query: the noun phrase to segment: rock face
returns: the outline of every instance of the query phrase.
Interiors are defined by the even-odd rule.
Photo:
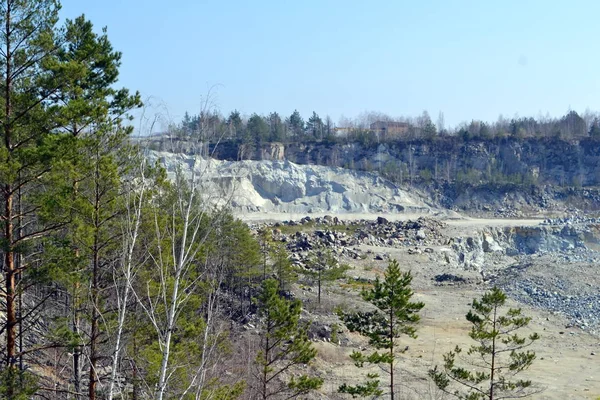
[[[521,174],[530,175],[538,181],[569,186],[575,183],[585,186],[592,185],[600,185],[600,141],[591,139],[567,141],[556,138],[534,138],[518,139],[514,138],[476,139],[465,140],[457,137],[441,137],[433,140],[414,139],[391,143],[364,145],[357,143],[340,144],[332,143],[293,143],[284,145],[279,143],[268,143],[245,153],[245,159],[262,160],[284,159],[300,164],[316,164],[336,166],[346,166],[359,169],[375,169],[384,168],[388,164],[411,166],[417,173],[426,169],[442,178],[456,178],[457,171],[485,171],[507,175]],[[215,158],[229,160],[239,160],[239,145],[235,143],[221,143],[215,148],[210,149]],[[193,147],[189,145],[182,145],[183,149]]]
[[[229,205],[236,211],[247,211],[299,213],[331,212],[338,213],[369,212],[429,212],[430,206],[426,200],[405,192],[390,182],[374,174],[335,167],[300,165],[287,161],[224,161],[205,158],[198,156],[163,152],[149,151],[147,156],[152,163],[158,161],[164,165],[172,179],[179,170],[189,180],[194,176],[202,182],[202,190],[206,197],[220,200],[231,199]],[[278,157],[281,155],[276,148],[272,157]]]
[[[510,256],[554,254],[569,254],[579,261],[586,261],[585,257],[576,255],[579,252],[584,254],[589,246],[597,246],[600,242],[600,223],[594,219],[566,219],[562,220],[548,220],[540,226],[493,228],[486,228],[481,230],[475,236],[455,238],[451,248],[456,258],[449,258],[447,262],[464,268],[482,271],[486,269],[489,254],[498,254]]]
[[[391,143],[364,145],[357,143],[338,144],[334,143],[266,143],[260,146],[240,151],[241,144],[230,142],[220,143],[216,146],[182,140],[146,140],[144,144],[156,150],[172,149],[192,155],[196,154],[205,155],[209,153],[218,159],[234,161],[242,159],[257,160],[286,160],[301,164],[314,164],[336,166],[346,166],[359,169],[383,168],[390,162],[396,165],[403,164],[418,172],[426,169],[442,178],[448,175],[454,180],[458,171],[485,171],[507,175],[528,174],[542,182],[569,186],[575,183],[585,186],[600,185],[600,141],[592,139],[567,141],[556,138],[498,138],[491,140],[474,139],[466,140],[456,137],[442,137],[432,141],[417,139]]]
[[[260,149],[261,153],[261,160],[276,160],[280,161],[284,160],[284,156],[285,146],[281,143],[268,143]]]
[[[438,204],[447,208],[485,214],[501,218],[520,216],[519,211],[559,210],[573,205],[579,209],[600,210],[600,189],[593,186],[600,186],[600,141],[591,139],[567,141],[556,138],[525,138],[465,139],[457,137],[439,137],[434,140],[406,139],[395,142],[376,144],[314,142],[308,143],[266,143],[250,147],[234,142],[224,142],[217,145],[183,140],[158,138],[142,140],[138,139],[141,145],[154,150],[180,152],[190,155],[212,156],[217,159],[230,161],[245,160],[289,161],[301,165],[321,165],[358,170],[383,172],[398,182],[422,185],[423,190],[428,191]],[[421,180],[421,176],[430,178]]]

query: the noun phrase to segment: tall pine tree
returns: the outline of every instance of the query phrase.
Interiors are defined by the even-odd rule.
[[[56,1],[48,0],[27,1],[23,0],[3,0],[0,5],[0,122],[1,129],[0,152],[0,202],[2,206],[0,236],[2,246],[5,287],[2,294],[5,300],[4,316],[0,330],[5,337],[3,341],[4,368],[0,379],[5,388],[6,398],[17,398],[24,389],[17,366],[28,351],[22,347],[17,328],[30,313],[18,308],[23,288],[33,285],[37,277],[30,270],[38,265],[30,256],[34,245],[51,232],[67,223],[68,219],[64,212],[65,188],[56,168],[61,155],[68,152],[68,139],[56,134],[62,124],[56,119],[55,110],[61,106],[54,97],[67,80],[78,76],[76,65],[64,65],[56,58],[61,39],[55,28],[59,6]]]
[[[93,400],[96,396],[98,377],[99,343],[102,336],[100,325],[102,292],[105,298],[110,292],[105,289],[101,274],[118,256],[116,251],[119,238],[116,232],[120,232],[119,219],[124,213],[124,204],[120,200],[122,193],[121,179],[127,169],[128,152],[132,151],[126,141],[133,128],[122,125],[127,112],[141,105],[139,94],[130,95],[128,89],[115,89],[122,55],[113,49],[105,31],[100,35],[94,32],[92,23],[81,16],[73,20],[66,20],[65,42],[59,53],[59,60],[66,65],[74,64],[78,66],[79,78],[62,87],[57,95],[66,106],[59,112],[68,133],[77,139],[79,157],[74,162],[77,172],[73,180],[74,216],[71,226],[73,245],[83,267],[80,271],[84,280],[91,282],[90,291],[86,294],[89,304],[83,304],[90,325],[89,340],[88,397]],[[75,389],[79,392],[79,350],[76,349],[74,357],[74,373]],[[78,334],[78,316],[75,312],[73,324],[74,330]],[[74,298],[81,294],[74,292]]]
[[[305,394],[320,387],[323,383],[323,379],[303,374],[293,374],[289,380],[285,380],[284,376],[293,372],[294,367],[310,363],[316,355],[316,351],[312,346],[307,336],[308,325],[300,323],[301,305],[300,300],[287,300],[280,295],[277,281],[273,279],[268,279],[263,282],[262,292],[258,299],[260,313],[262,320],[260,350],[255,361],[258,365],[256,393],[259,399],[283,398],[291,399]]]
[[[88,142],[95,132],[110,135],[118,131],[121,136],[129,131],[121,126],[122,116],[139,102],[139,95],[130,96],[127,90],[117,90],[112,87],[117,80],[120,54],[113,51],[105,35],[94,35],[91,24],[82,17],[67,23],[65,29],[57,29],[59,3],[53,0],[4,0],[0,7],[0,40],[1,98],[0,123],[2,127],[2,139],[0,147],[0,180],[3,224],[0,232],[4,262],[6,317],[1,330],[5,336],[4,356],[7,376],[16,377],[16,364],[23,365],[22,357],[40,349],[64,345],[56,330],[27,349],[23,343],[24,332],[17,333],[17,327],[31,327],[31,318],[37,314],[26,310],[38,310],[49,296],[36,297],[29,295],[24,301],[20,300],[24,290],[45,279],[56,278],[58,270],[76,264],[77,252],[65,256],[62,263],[54,258],[59,253],[51,249],[49,242],[58,243],[69,237],[61,234],[58,240],[49,241],[49,237],[73,224],[73,211],[77,204],[76,192],[83,161],[80,155],[82,136]],[[10,379],[2,379],[8,397],[18,396],[20,383]]]
[[[388,386],[391,400],[397,397],[395,372],[397,356],[405,351],[399,344],[399,339],[403,334],[411,338],[416,338],[416,330],[415,326],[420,320],[418,313],[425,305],[421,302],[411,302],[414,293],[411,288],[412,276],[410,272],[401,272],[397,260],[392,260],[389,265],[382,282],[377,278],[372,288],[362,292],[363,299],[376,307],[376,311],[341,315],[342,319],[350,330],[358,332],[368,337],[371,345],[382,352],[375,351],[368,355],[358,351],[354,351],[351,356],[356,366],[361,367],[366,363],[386,366],[389,377]],[[380,387],[377,374],[369,374],[366,383],[353,386],[345,384],[339,387],[339,392],[349,394],[353,396],[365,396],[380,395],[384,392]]]
[[[441,390],[460,399],[471,400],[488,400],[527,397],[539,392],[530,380],[516,379],[516,375],[529,368],[535,359],[535,352],[524,349],[539,339],[538,333],[532,333],[527,336],[519,336],[516,331],[526,327],[532,319],[522,315],[521,309],[509,308],[504,315],[501,311],[507,300],[506,296],[499,288],[495,287],[483,295],[480,300],[474,299],[466,318],[472,325],[469,335],[476,343],[463,354],[460,347],[444,355],[443,369],[436,367],[429,371],[429,375]],[[471,366],[465,367],[457,365],[459,354],[461,360],[469,359]]]

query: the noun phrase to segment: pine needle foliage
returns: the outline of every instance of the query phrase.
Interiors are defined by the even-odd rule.
[[[443,391],[460,399],[471,400],[492,400],[522,398],[527,397],[539,392],[530,380],[516,379],[517,375],[531,366],[536,357],[534,351],[523,350],[539,339],[537,332],[526,336],[519,336],[516,331],[526,327],[532,318],[523,316],[521,309],[509,308],[505,314],[500,313],[507,299],[501,289],[494,287],[483,295],[480,300],[474,299],[466,318],[472,325],[469,335],[476,343],[465,352],[458,346],[452,351],[444,355],[444,364],[442,368],[436,367],[429,371],[429,375],[437,386]],[[457,365],[460,360],[468,362],[471,367],[464,367]]]
[[[351,314],[342,314],[341,317],[349,330],[357,332],[369,338],[369,344],[377,349],[369,355],[355,350],[350,356],[357,367],[362,367],[366,364],[380,365],[389,375],[388,383],[390,398],[393,400],[397,394],[395,376],[396,361],[399,355],[405,351],[406,347],[402,348],[399,342],[399,338],[404,335],[410,338],[416,338],[416,326],[420,320],[419,312],[424,307],[424,303],[411,301],[414,293],[411,288],[412,274],[408,271],[402,273],[397,260],[392,260],[389,264],[383,280],[377,278],[372,288],[361,293],[363,299],[376,307],[376,311]],[[369,374],[365,383],[354,386],[344,384],[337,389],[341,393],[351,394],[353,398],[358,397],[381,396],[384,392],[381,387],[378,374]]]
[[[300,300],[288,300],[280,295],[278,283],[275,279],[268,279],[263,282],[262,292],[258,299],[262,325],[260,350],[256,358],[256,363],[258,367],[257,380],[257,386],[258,398],[263,399],[280,398],[289,399],[304,395],[311,391],[321,387],[323,379],[305,374],[298,375],[294,373],[294,367],[302,366],[310,363],[316,357],[316,351],[308,339],[308,324],[302,324],[299,319],[302,309]]]

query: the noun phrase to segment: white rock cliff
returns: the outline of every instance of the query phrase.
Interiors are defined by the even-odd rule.
[[[214,201],[222,202],[227,200],[233,210],[245,212],[316,213],[324,212],[343,213],[419,212],[426,213],[431,211],[431,207],[425,199],[401,189],[392,183],[374,174],[335,167],[329,167],[313,165],[298,165],[288,161],[223,161],[182,154],[148,151],[148,159],[153,163],[158,161],[165,167],[170,178],[174,179],[178,169],[188,181],[194,177],[201,185],[203,193]]]

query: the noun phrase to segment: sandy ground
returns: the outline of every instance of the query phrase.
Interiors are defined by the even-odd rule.
[[[531,397],[535,399],[597,399],[600,395],[600,364],[597,359],[600,353],[600,345],[598,338],[576,329],[565,329],[565,322],[561,317],[525,307],[522,311],[533,318],[530,328],[522,332],[538,332],[542,338],[530,348],[537,353],[537,359],[527,373],[521,376],[532,380],[541,392]],[[400,374],[408,385],[404,392],[403,398],[418,399],[442,398],[427,377],[427,372],[431,367],[443,362],[442,355],[458,345],[466,349],[472,342],[468,336],[469,324],[464,320],[464,316],[469,309],[469,303],[473,298],[480,297],[483,292],[479,290],[446,288],[419,291],[416,297],[425,303],[426,307],[423,311],[417,339],[406,339],[401,343],[409,346],[409,350],[403,355],[399,365]],[[361,371],[350,364],[344,357],[353,349],[336,346],[330,343],[319,343],[319,355],[328,359],[319,361],[320,367],[327,371],[326,397],[331,399],[342,398],[334,393],[338,385],[344,382],[351,384],[357,382],[366,371]],[[355,336],[353,342],[365,344],[363,339]]]
[[[402,344],[410,347],[402,357],[399,368],[408,386],[401,389],[403,399],[426,399],[445,398],[434,387],[427,377],[427,371],[435,365],[443,362],[442,355],[458,345],[465,348],[474,343],[468,336],[470,325],[465,319],[465,315],[469,310],[472,299],[480,297],[488,287],[484,284],[471,284],[455,286],[434,286],[430,278],[441,272],[439,266],[431,263],[425,255],[408,255],[402,251],[393,251],[391,255],[399,260],[404,267],[413,270],[415,297],[426,304],[421,314],[422,320],[418,330],[418,338],[414,340],[408,338],[402,339]],[[577,328],[566,328],[567,322],[563,316],[518,304],[511,300],[509,306],[522,308],[525,315],[533,318],[529,328],[523,329],[522,334],[537,332],[542,338],[530,348],[537,353],[537,359],[529,371],[521,376],[532,380],[541,392],[532,396],[533,399],[597,399],[600,394],[600,339]],[[354,367],[346,356],[358,345],[366,346],[366,341],[358,335],[351,335],[352,346],[336,346],[330,343],[319,343],[320,355],[319,367],[328,372],[324,390],[328,399],[346,398],[335,394],[336,387],[343,383],[356,383],[366,372]],[[373,274],[384,269],[386,265],[382,264],[373,271]],[[358,292],[348,295],[358,297]],[[354,271],[360,273],[361,268]]]
[[[417,298],[427,304],[421,313],[422,319],[416,340],[404,339],[402,343],[410,347],[402,357],[399,366],[405,384],[401,384],[401,399],[436,399],[449,398],[438,392],[427,377],[427,371],[436,364],[441,364],[443,354],[459,345],[465,347],[473,343],[468,336],[469,323],[464,319],[473,298],[479,298],[488,287],[475,271],[452,270],[428,254],[409,255],[407,249],[369,248],[379,253],[387,253],[392,258],[398,259],[403,268],[412,270],[414,278],[413,285]],[[569,399],[596,399],[600,397],[600,338],[577,328],[567,328],[568,321],[561,315],[515,303],[511,300],[510,306],[523,308],[524,313],[532,318],[531,325],[522,333],[537,332],[542,338],[530,348],[537,353],[537,358],[530,370],[521,376],[532,380],[541,392],[529,398],[558,400]],[[335,393],[341,383],[357,384],[368,372],[354,367],[347,355],[356,347],[366,345],[364,338],[350,333],[351,345],[343,346],[322,342],[317,343],[319,354],[317,368],[325,373],[326,382],[321,392],[321,399],[337,399],[348,398]],[[448,235],[465,234],[485,226],[539,225],[541,219],[513,220],[501,220],[462,218],[458,219],[446,219]],[[340,287],[339,281],[326,291],[325,299],[332,304],[344,304],[353,309],[360,301],[358,291]],[[372,277],[383,272],[388,262],[369,259],[355,264],[350,276]],[[434,276],[445,272],[456,273],[471,279],[471,283],[455,286],[435,286],[432,280]],[[415,219],[418,215],[398,214],[394,216],[381,215],[388,219]],[[355,219],[373,219],[378,215],[354,214]],[[270,220],[279,220],[280,215],[269,215]],[[290,219],[291,215],[284,215],[284,219]],[[342,219],[348,219],[342,215],[335,215]],[[258,215],[254,221],[262,220]]]

